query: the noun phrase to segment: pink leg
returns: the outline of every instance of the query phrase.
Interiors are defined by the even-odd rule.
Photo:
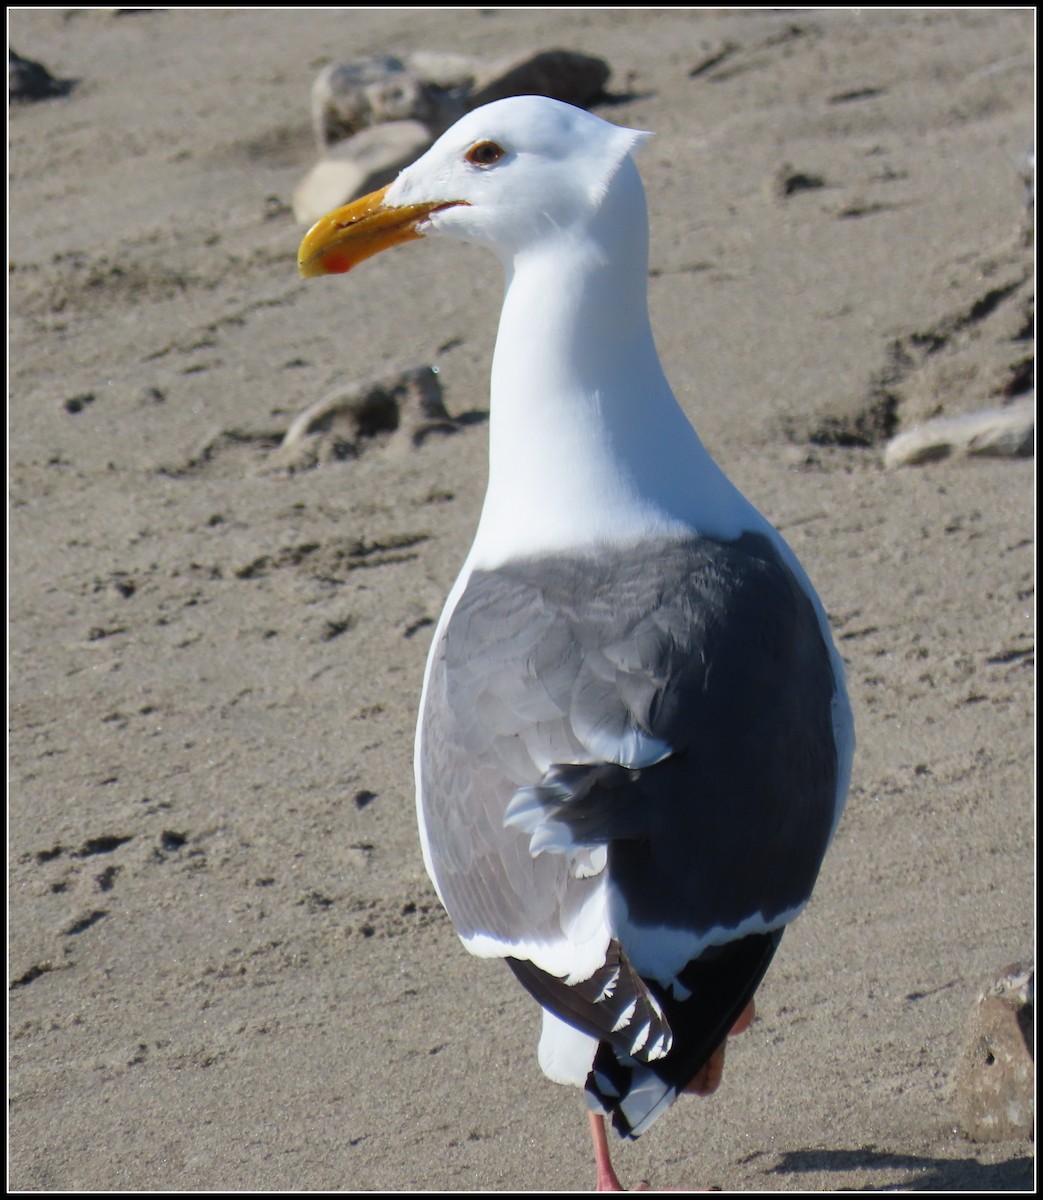
[[[604,1119],[601,1115],[589,1112],[588,1115],[596,1162],[597,1176],[596,1191],[620,1191],[624,1190],[611,1164]]]
[[[595,1155],[597,1175],[596,1191],[625,1191],[611,1164],[604,1119],[601,1115],[588,1112],[588,1116]],[[717,1089],[722,1077],[725,1051],[723,1042],[684,1091],[691,1094],[710,1095]],[[752,1000],[730,1030],[729,1036],[735,1036],[747,1030],[755,1017],[755,1006]],[[642,1182],[633,1190],[640,1191],[648,1190],[648,1184]]]

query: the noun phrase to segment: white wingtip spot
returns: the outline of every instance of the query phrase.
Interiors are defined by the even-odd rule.
[[[616,1023],[613,1027],[612,1032],[617,1032],[628,1025],[632,1019],[636,1008],[636,999],[629,1003],[620,1015]]]
[[[610,998],[613,994],[617,985],[620,975],[620,971],[617,966],[610,978],[606,981],[602,990],[595,999],[595,1003],[601,1003]]]
[[[636,1034],[630,1048],[630,1054],[636,1057],[643,1048],[651,1032],[651,1023],[647,1021]]]
[[[672,1038],[668,1037],[665,1033],[661,1033],[659,1037],[654,1041],[646,1052],[644,1056],[645,1061],[654,1061],[664,1057],[670,1050],[672,1043]]]

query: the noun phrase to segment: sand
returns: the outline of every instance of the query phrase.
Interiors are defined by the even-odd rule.
[[[625,1181],[728,1189],[1024,1189],[1033,1186],[1033,1143],[972,1144],[957,1133],[952,1073],[973,999],[999,968],[1034,954],[1034,460],[956,459],[889,473],[881,465],[886,436],[924,418],[994,407],[1019,392],[1032,351],[1033,257],[1018,169],[1035,130],[1033,11],[492,10],[11,10],[11,44],[76,87],[10,113],[10,1062],[9,1185],[16,1190],[577,1190],[593,1186],[592,1163],[579,1093],[546,1082],[534,1061],[539,1013],[506,970],[463,951],[425,876],[414,824],[411,732],[430,634],[476,524],[485,482],[487,377],[501,289],[499,266],[479,250],[430,240],[372,260],[349,277],[300,282],[289,197],[315,159],[308,89],[326,61],[427,49],[496,58],[559,46],[605,57],[614,70],[604,117],[658,135],[640,154],[652,222],[651,312],[666,370],[712,453],[794,546],[823,597],[847,664],[860,741],[849,803],[808,912],[789,930],[759,996],[755,1026],[731,1044],[723,1088],[709,1101],[684,1100],[616,1160]],[[360,456],[292,474],[272,468],[273,447],[295,416],[334,386],[434,363],[461,431],[412,448],[393,436],[371,439]]]

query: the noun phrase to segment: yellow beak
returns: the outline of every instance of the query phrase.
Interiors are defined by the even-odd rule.
[[[397,207],[384,205],[386,187],[331,212],[315,223],[305,236],[299,249],[298,266],[301,277],[306,278],[348,271],[359,263],[387,248],[423,236],[416,227],[433,212],[461,203],[457,201],[422,203]]]

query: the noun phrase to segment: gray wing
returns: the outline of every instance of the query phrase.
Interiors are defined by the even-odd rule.
[[[509,946],[522,940],[561,939],[596,883],[599,847],[611,882],[633,923],[703,933],[762,913],[765,923],[801,905],[809,895],[833,826],[837,768],[831,709],[836,682],[815,610],[766,537],[748,533],[730,544],[706,539],[648,544],[635,552],[524,560],[472,575],[434,652],[422,718],[422,803],[431,860],[440,891],[461,936],[486,935]]]

